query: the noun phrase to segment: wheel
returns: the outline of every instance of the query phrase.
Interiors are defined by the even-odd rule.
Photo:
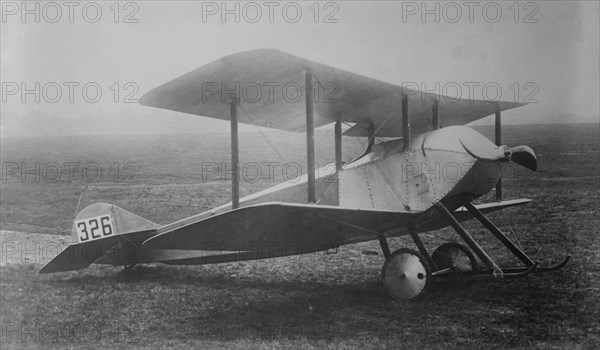
[[[449,268],[459,272],[463,272],[472,271],[475,265],[475,259],[471,251],[464,246],[458,243],[450,242],[452,243],[446,243],[438,247],[434,252],[431,257],[437,268],[441,270]]]
[[[429,286],[431,281],[431,270],[425,259],[419,252],[409,249],[402,248],[392,253],[388,259],[384,263],[382,271],[382,281],[385,288],[389,295],[395,298],[405,300],[412,300],[416,299],[425,293]]]

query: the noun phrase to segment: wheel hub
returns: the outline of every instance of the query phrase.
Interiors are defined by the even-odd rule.
[[[415,251],[407,249],[400,249],[392,254],[385,262],[382,273],[384,286],[391,296],[399,299],[408,300],[414,299],[420,296],[425,290],[428,287],[431,275],[429,267],[419,253]]]

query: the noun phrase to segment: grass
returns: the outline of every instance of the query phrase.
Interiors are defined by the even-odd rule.
[[[2,320],[1,348],[216,348],[484,348],[597,349],[600,345],[600,280],[598,126],[563,126],[505,126],[504,140],[509,144],[530,144],[540,155],[541,170],[534,174],[516,169],[505,179],[505,198],[534,198],[533,204],[492,214],[490,218],[506,232],[514,233],[527,253],[546,264],[560,260],[566,254],[574,255],[572,261],[560,271],[518,280],[438,283],[421,301],[407,303],[390,300],[379,281],[383,257],[364,253],[379,250],[377,241],[342,247],[334,254],[320,253],[258,261],[199,266],[146,265],[129,272],[106,266],[95,266],[82,271],[53,275],[36,275],[41,263],[0,266],[0,301]],[[140,170],[133,179],[123,184],[106,181],[89,186],[81,198],[80,208],[95,201],[107,201],[161,223],[194,214],[228,200],[229,185],[216,179],[203,184],[196,170],[203,161],[228,161],[227,141],[212,136],[185,135],[174,140],[143,136],[134,141],[98,138],[85,147],[65,148],[65,140],[36,141],[36,145],[21,146],[22,140],[3,148],[3,162],[94,161],[102,165],[133,160],[140,163]],[[27,229],[31,232],[67,233],[85,183],[80,180],[72,182],[2,182],[1,229]],[[516,260],[478,224],[470,221],[466,227],[501,265],[513,265]],[[271,140],[285,157],[302,164],[301,137],[296,140],[272,134]],[[255,155],[246,147],[242,158],[250,161],[279,160],[269,145],[255,140],[260,150]],[[423,237],[431,250],[445,241],[459,240],[448,228]],[[247,194],[270,185],[269,180],[242,184],[242,191]],[[409,239],[394,239],[391,247],[413,246]],[[331,148],[324,138],[321,159],[328,160],[323,151]],[[59,150],[51,156],[39,150]],[[109,144],[110,152],[98,150]]]

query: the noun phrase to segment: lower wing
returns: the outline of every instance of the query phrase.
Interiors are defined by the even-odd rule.
[[[157,261],[174,264],[200,264],[260,259],[322,251],[343,245],[372,240],[385,236],[384,232],[390,232],[395,236],[407,234],[410,222],[418,232],[434,230],[448,226],[434,209],[421,213],[414,213],[372,210],[361,210],[310,204],[266,203],[234,210],[201,220],[176,229],[153,236],[144,242],[142,246],[146,253]],[[513,206],[529,203],[529,199],[514,200],[477,205],[482,212],[487,213]],[[471,219],[472,215],[462,207],[455,211],[455,215],[459,221]]]

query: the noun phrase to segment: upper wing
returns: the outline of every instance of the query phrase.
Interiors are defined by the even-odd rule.
[[[315,78],[313,82],[315,92],[314,103],[314,124],[318,127],[340,120],[357,124],[344,134],[352,136],[368,136],[367,126],[372,121],[379,137],[395,137],[403,135],[400,120],[402,87],[363,76],[271,49],[262,49],[230,55],[206,65],[153,89],[141,97],[140,104],[208,117],[229,120],[229,101],[236,95],[240,103],[239,122],[288,131],[305,131],[305,83],[304,72],[311,70]],[[494,113],[496,104],[488,101],[438,98],[440,122],[443,126],[462,125]],[[436,95],[409,91],[409,114],[413,133],[421,133],[429,130],[432,110]],[[497,102],[501,110],[518,107],[523,104],[507,102]]]

